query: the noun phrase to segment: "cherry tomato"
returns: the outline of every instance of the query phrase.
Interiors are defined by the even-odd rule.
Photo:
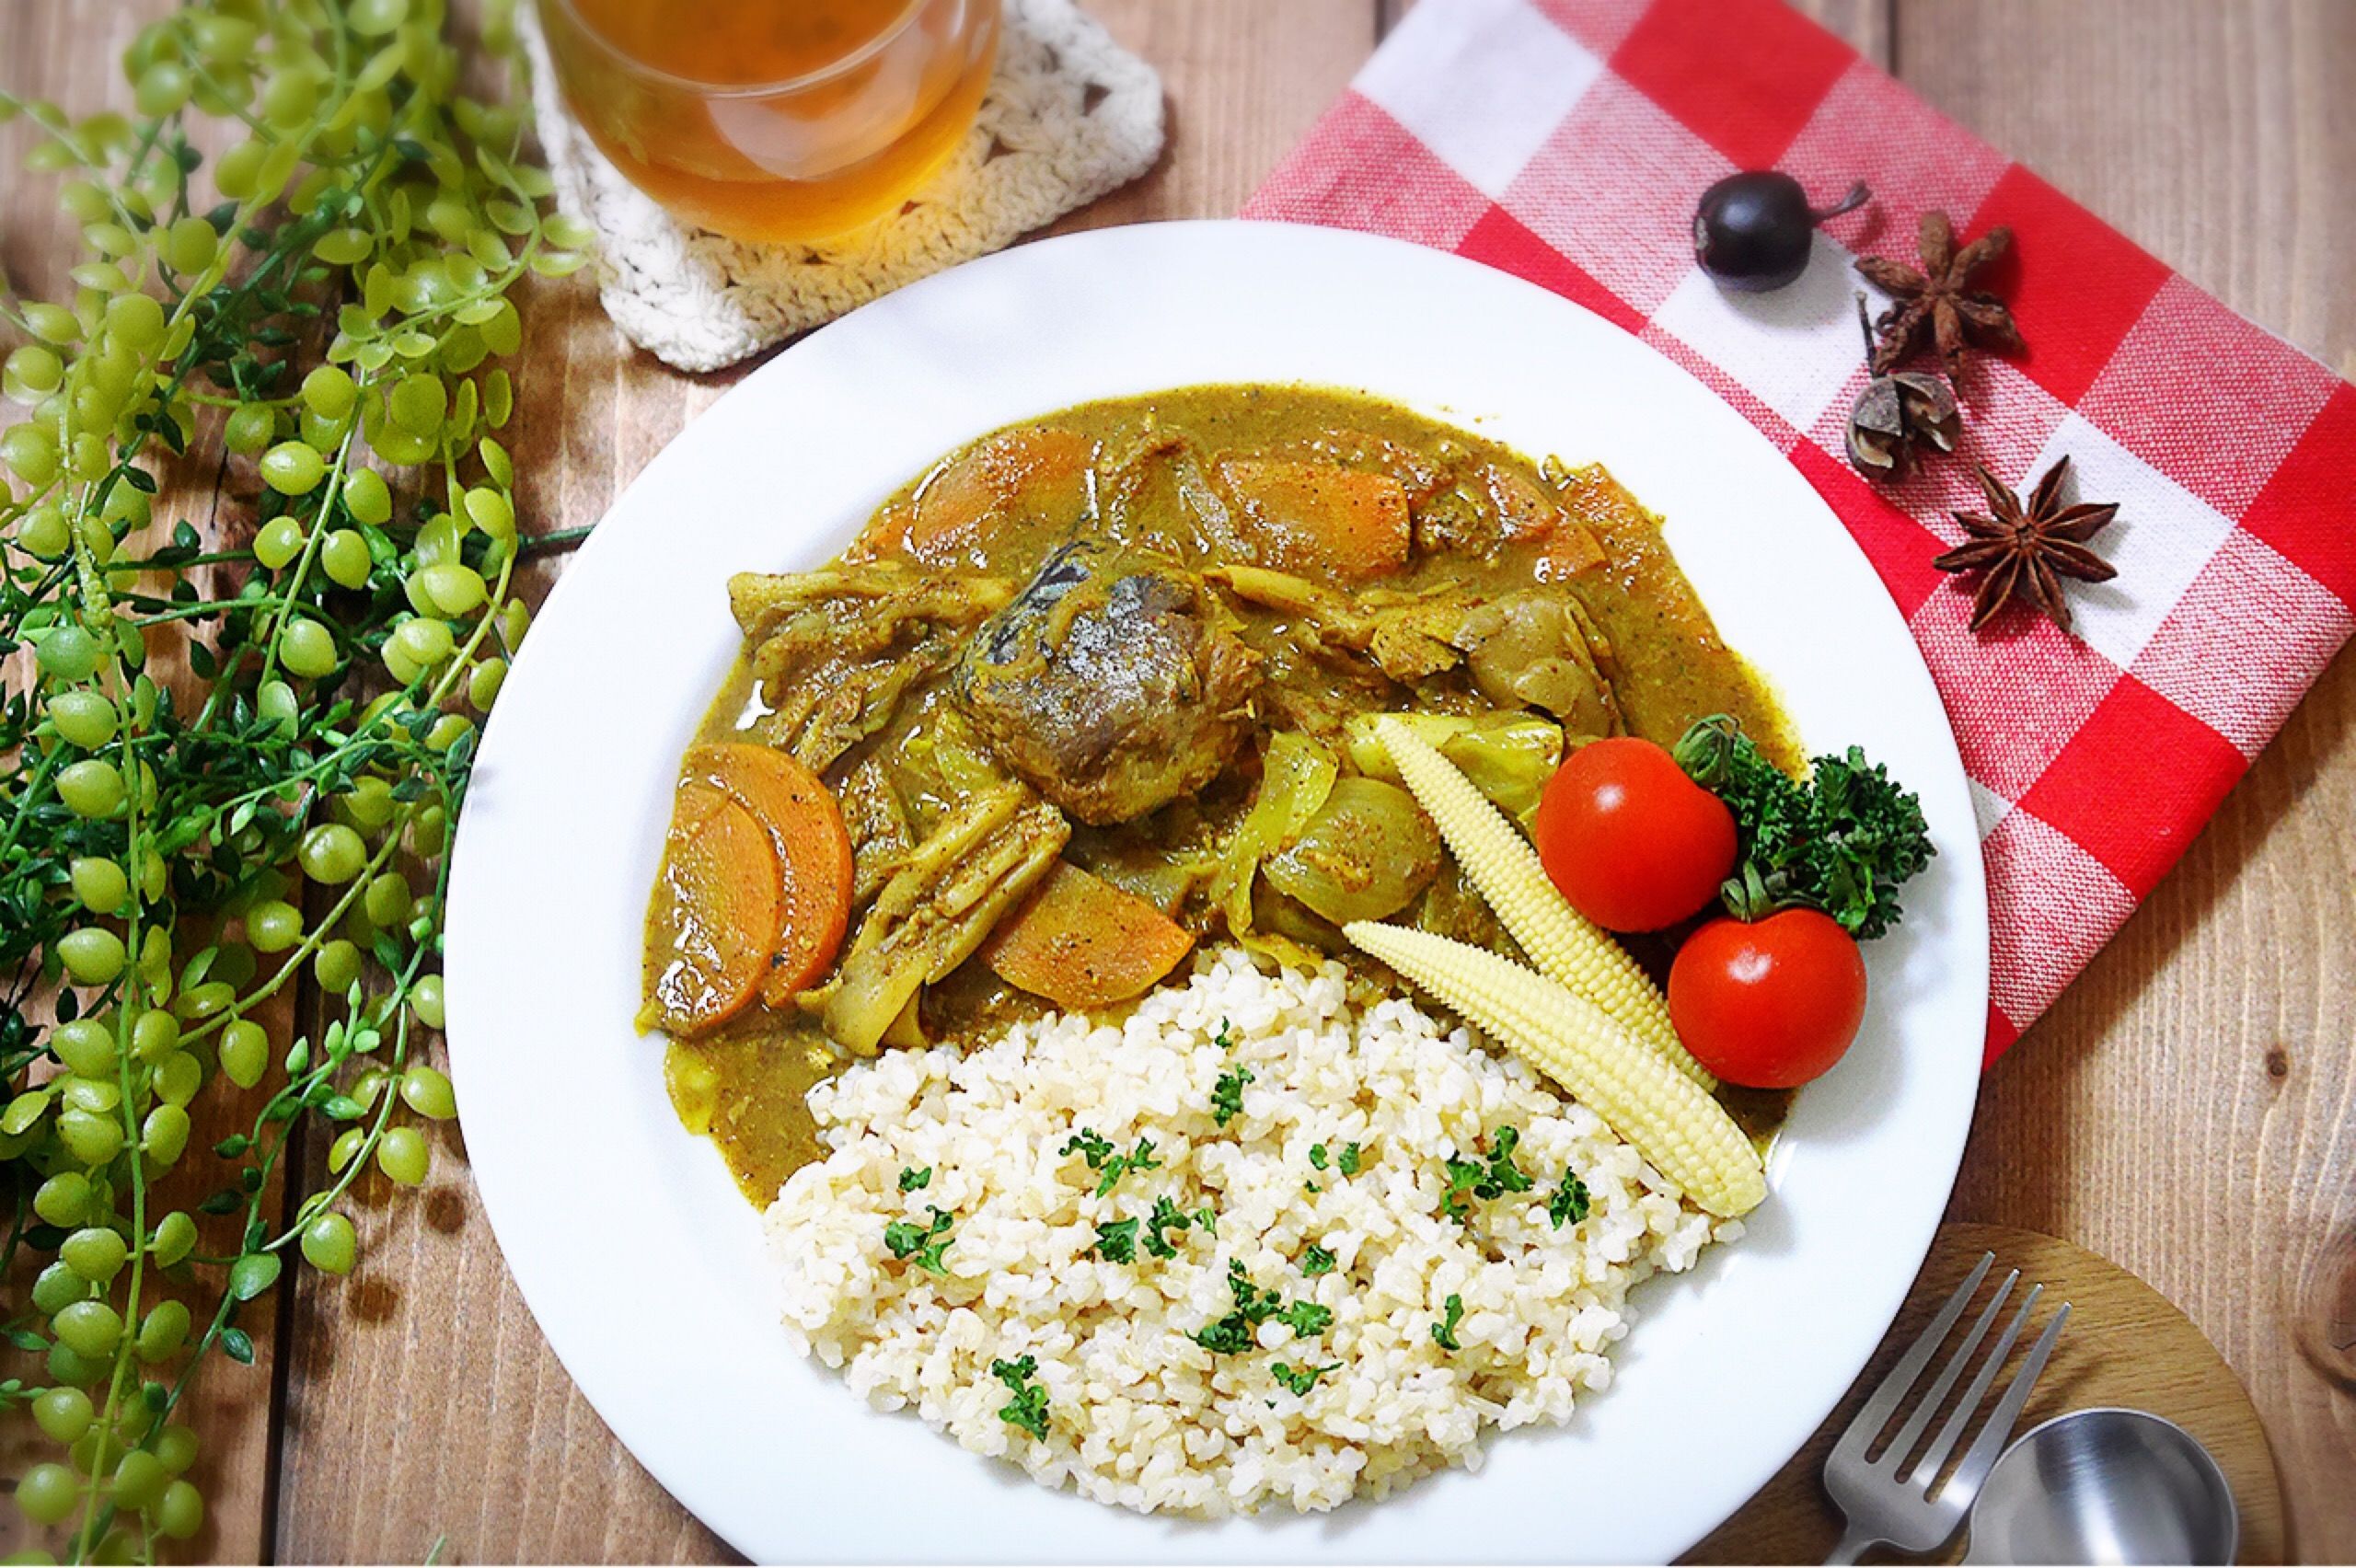
[[[1702,1064],[1726,1081],[1755,1088],[1783,1089],[1804,1084],[1830,1069],[1850,1047],[1861,1025],[1866,999],[1866,971],[1856,941],[1832,918],[1814,909],[1787,909],[1753,923],[1721,917],[1701,927],[1683,943],[1672,964],[1667,994],[1671,1019],[1680,1039]]]
[[[1687,777],[1668,750],[1650,741],[1624,736],[1591,742],[1566,759],[1545,786],[1535,819],[1535,841],[1548,875],[1571,905],[1598,925],[1615,931],[1649,931],[1670,926],[1703,908],[1733,870],[1737,848],[1735,821],[1724,802]]]

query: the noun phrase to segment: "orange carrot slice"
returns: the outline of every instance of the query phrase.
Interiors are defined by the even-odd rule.
[[[813,984],[831,965],[847,929],[852,891],[852,852],[839,808],[822,780],[791,755],[753,743],[726,743],[695,747],[685,761],[687,776],[717,790],[753,816],[766,835],[781,876],[782,927],[769,942],[770,960],[759,986],[764,1002],[774,1009],[787,1006],[794,993]]]
[[[768,833],[756,816],[717,788],[689,778],[679,787],[658,886],[657,903],[649,935],[652,989],[666,1028],[684,1036],[707,1032],[742,1011],[758,992],[781,928],[785,910],[778,859]]]
[[[920,490],[904,537],[907,553],[926,565],[944,565],[972,549],[982,539],[986,521],[1011,513],[1065,526],[1077,520],[1085,505],[1087,471],[1094,455],[1094,442],[1078,432],[1054,425],[1005,430],[985,438],[935,472]]]
[[[1057,862],[1022,906],[990,937],[980,951],[990,968],[1010,984],[1075,1011],[1099,1008],[1138,995],[1168,974],[1191,949],[1193,937],[1149,903],[1067,862]]]
[[[1330,464],[1283,459],[1233,458],[1217,465],[1219,478],[1235,499],[1246,523],[1245,534],[1261,552],[1261,564],[1298,572],[1330,571],[1354,580],[1400,570],[1408,559],[1411,522],[1407,495],[1398,480],[1385,474],[1351,469]]]

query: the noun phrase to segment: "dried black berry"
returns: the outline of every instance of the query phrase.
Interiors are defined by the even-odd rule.
[[[1724,286],[1745,293],[1780,289],[1796,280],[1807,267],[1815,225],[1861,205],[1871,194],[1863,181],[1854,185],[1841,202],[1826,209],[1811,209],[1800,183],[1786,174],[1773,170],[1738,173],[1719,180],[1703,194],[1694,217],[1695,255],[1701,266]]]

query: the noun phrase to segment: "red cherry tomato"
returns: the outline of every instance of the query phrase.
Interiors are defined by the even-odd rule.
[[[1534,838],[1548,875],[1571,905],[1598,925],[1615,931],[1649,931],[1670,926],[1703,908],[1733,870],[1737,848],[1735,823],[1726,804],[1682,772],[1669,752],[1651,741],[1625,736],[1591,742],[1566,759],[1546,785],[1535,819]]]
[[[1848,1049],[1861,1026],[1866,999],[1866,971],[1856,941],[1833,918],[1813,909],[1788,909],[1750,923],[1725,917],[1704,924],[1687,940],[1673,961],[1667,994],[1670,1016],[1679,1035],[1694,1056],[1723,1080],[1755,1088],[1784,1089],[1804,1084],[1830,1069]]]

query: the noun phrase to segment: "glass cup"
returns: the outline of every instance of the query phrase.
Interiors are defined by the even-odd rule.
[[[631,181],[679,218],[744,241],[800,241],[843,234],[894,210],[950,156],[971,125],[995,63],[1001,0],[539,0],[543,27],[566,103],[599,147]]]

